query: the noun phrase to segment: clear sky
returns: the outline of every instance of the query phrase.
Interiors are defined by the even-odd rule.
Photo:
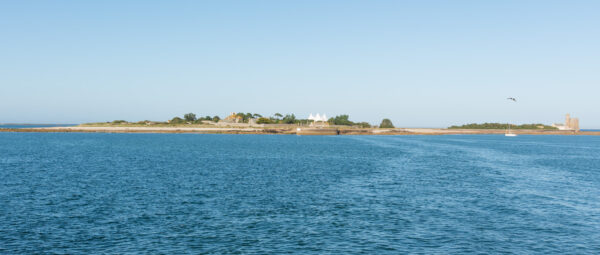
[[[115,120],[164,120],[189,112],[201,115],[225,115],[234,111],[254,112],[269,115],[276,112],[292,113],[305,118],[310,113],[349,114],[351,120],[377,123],[387,116],[398,127],[438,127],[475,122],[551,123],[563,121],[566,112],[580,118],[582,128],[600,128],[600,1],[347,1],[107,1],[58,1],[1,1],[0,6],[0,123],[18,122],[41,123],[77,123]],[[517,97],[518,103],[511,103],[506,97]]]

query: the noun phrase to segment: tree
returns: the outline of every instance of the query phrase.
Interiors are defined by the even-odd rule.
[[[184,115],[184,117],[185,121],[190,122],[194,122],[196,119],[196,115],[193,113],[188,113]]]
[[[219,122],[220,121],[220,117],[218,116],[214,116],[213,118],[212,116],[212,121],[215,122]]]
[[[274,115],[276,118],[278,120],[284,116],[280,113],[275,113]]]
[[[253,114],[253,118],[258,118],[256,119],[263,117],[261,114],[255,113]]]
[[[296,118],[294,114],[288,114],[284,117],[283,118],[283,123],[288,124],[294,124],[296,122]]]
[[[235,116],[239,117],[243,120],[244,120],[245,114],[241,112],[240,112],[235,115]]]
[[[349,120],[349,115],[343,114],[345,115],[339,115],[333,118],[330,118],[329,120],[330,124],[339,125],[351,125],[355,124],[353,122]]]
[[[257,124],[271,124],[272,122],[272,120],[268,118],[262,117],[260,117],[259,119],[258,117]]]
[[[244,116],[244,122],[248,122],[249,120],[253,118],[253,114],[251,113],[246,113]]]
[[[173,117],[175,118],[171,119],[169,123],[172,124],[181,124],[185,123],[185,120],[184,120],[179,117]]]
[[[387,119],[383,119],[379,127],[382,128],[394,128],[394,126],[391,120],[386,118]]]

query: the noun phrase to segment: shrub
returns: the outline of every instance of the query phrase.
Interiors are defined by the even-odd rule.
[[[369,123],[365,122],[361,122],[359,123],[355,123],[355,125],[359,126],[361,128],[370,128],[371,126]]]
[[[382,128],[394,128],[394,126],[391,120],[386,118],[387,119],[383,119],[379,127]]]
[[[175,117],[168,123],[173,124],[184,124],[185,122],[186,121],[182,119],[179,117]]]
[[[262,117],[258,118],[258,119],[256,123],[259,124],[270,124],[274,122],[271,119],[263,117]]]
[[[472,124],[467,124],[459,126],[452,126],[448,128],[450,129],[506,129],[508,128],[508,124],[504,123],[482,123],[484,124],[470,123]],[[542,129],[547,130],[557,130],[557,128],[555,127],[545,125],[541,124],[532,124],[512,125],[511,123],[511,129],[541,129],[538,127],[542,127]]]
[[[354,124],[353,122],[349,120],[349,115],[345,114],[341,115],[339,115],[333,118],[331,118],[327,121],[331,124],[336,125],[349,125],[349,126]]]

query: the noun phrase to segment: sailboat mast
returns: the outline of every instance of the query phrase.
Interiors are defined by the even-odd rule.
[[[508,128],[507,133],[506,132],[505,136],[509,136],[512,137],[516,136],[516,134],[512,134],[511,131],[511,125],[509,121],[507,124]],[[509,100],[514,102],[518,102],[517,101],[514,97],[508,97],[510,98],[506,98]]]

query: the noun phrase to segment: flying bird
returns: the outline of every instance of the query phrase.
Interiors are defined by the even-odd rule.
[[[515,98],[511,97],[510,97],[506,99],[511,100],[513,100],[511,101],[517,102],[517,100]]]

